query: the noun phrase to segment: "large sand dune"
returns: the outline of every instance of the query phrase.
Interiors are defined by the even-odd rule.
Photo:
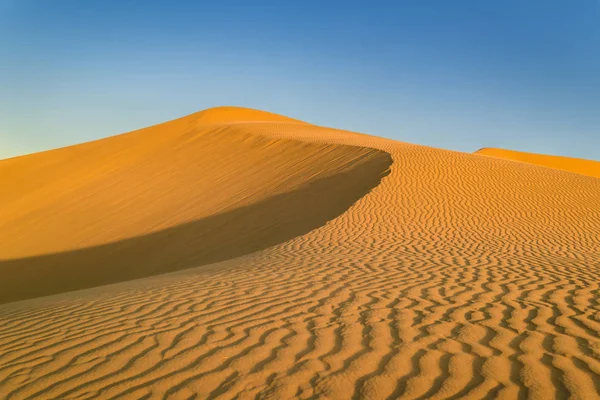
[[[339,215],[377,184],[387,172],[392,160],[387,153],[367,148],[311,143],[259,136],[251,132],[264,126],[253,121],[231,124],[230,108],[206,111],[164,124],[104,140],[0,162],[3,187],[0,208],[0,302],[12,301],[122,281],[207,264],[260,250],[306,233]],[[238,118],[261,118],[272,123],[300,124],[277,115],[241,110]]]
[[[140,131],[68,148],[0,161],[0,308],[0,398],[82,399],[319,398],[329,399],[600,398],[600,179],[500,158],[446,151],[316,126],[272,114],[237,108],[216,108]]]

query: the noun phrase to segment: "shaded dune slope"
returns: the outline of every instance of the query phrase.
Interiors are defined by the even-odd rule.
[[[596,161],[576,158],[539,154],[494,148],[483,148],[474,153],[477,154],[491,156],[516,161],[523,162],[566,171],[594,177],[600,178],[600,162]]]
[[[322,164],[337,171],[347,151],[366,151],[376,161],[382,152],[393,158],[388,175],[335,218],[306,233],[253,253],[196,268],[80,291],[0,305],[0,392],[8,399],[316,399],[564,399],[597,399],[600,395],[600,179],[498,158],[446,151],[301,123],[261,120],[234,122],[212,109],[211,125],[224,127],[226,136],[239,129],[266,143],[296,143],[304,155],[311,149],[345,149],[342,154]],[[166,220],[164,226],[129,240],[146,240],[174,229],[188,229],[184,223],[169,227]],[[91,236],[92,252],[109,245],[104,237]],[[266,187],[281,175],[281,170],[264,180]],[[277,198],[259,199],[263,187],[250,207]],[[283,175],[296,172],[296,164],[287,164]],[[362,164],[350,160],[340,173]],[[5,202],[31,201],[23,194]],[[213,187],[223,187],[229,180],[216,180]],[[310,183],[337,177],[335,172]],[[300,170],[313,163],[300,163]]]
[[[33,155],[1,161],[2,191],[0,208],[0,303],[102,285],[197,266],[239,256],[285,241],[309,231],[336,217],[376,185],[387,172],[392,160],[387,153],[370,149],[338,145],[309,143],[261,136],[259,121],[280,124],[301,122],[264,112],[232,108],[210,109],[175,121],[112,138]],[[302,123],[316,136],[321,128]]]

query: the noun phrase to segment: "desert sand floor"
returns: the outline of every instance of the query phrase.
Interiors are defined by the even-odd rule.
[[[325,399],[600,398],[600,178],[487,156],[446,151],[311,125],[276,115],[245,109],[219,107],[147,129],[81,145],[0,161],[0,335],[0,398],[7,399],[257,399]]]

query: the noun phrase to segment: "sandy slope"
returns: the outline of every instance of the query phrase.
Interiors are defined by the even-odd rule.
[[[36,269],[82,271],[80,278],[117,262],[117,280],[200,265],[178,272],[0,306],[0,392],[6,398],[158,398],[181,399],[204,398],[421,398],[598,398],[600,394],[600,179],[487,156],[451,152],[314,126],[258,112],[228,108],[213,110],[154,128],[80,146],[0,162],[3,186],[0,231],[4,263],[2,276],[34,277]],[[185,229],[188,224],[242,209],[249,220],[234,218],[199,231]],[[175,267],[166,260],[156,261],[165,245],[170,258],[180,256]],[[2,287],[17,297],[23,280]],[[104,245],[105,263],[89,266]],[[274,246],[260,246],[264,229]],[[214,260],[207,255],[215,245],[222,254]],[[283,193],[294,199],[269,202]],[[130,268],[144,273],[131,276],[121,270]],[[42,260],[50,253],[56,253],[51,263]],[[106,282],[100,278],[80,287]],[[92,251],[83,259],[72,255]],[[227,253],[241,257],[226,260]]]
[[[584,175],[600,178],[600,162],[583,159],[558,156],[547,155],[523,152],[494,148],[482,148],[475,153],[485,155],[534,164],[566,171],[578,173]]]
[[[340,214],[379,182],[392,162],[388,153],[365,148],[310,143],[265,137],[251,134],[256,123],[231,124],[231,109],[225,108],[196,114],[168,123],[104,140],[0,162],[0,174],[3,178],[0,213],[0,303],[102,285],[207,264],[260,250],[308,232]],[[279,123],[296,124],[301,122],[266,113],[242,111],[236,118],[261,118]]]

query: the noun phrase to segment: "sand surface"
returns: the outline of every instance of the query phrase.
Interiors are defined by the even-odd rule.
[[[600,179],[502,158],[447,151],[316,126],[260,111],[220,107],[139,131],[81,145],[0,161],[0,303],[0,398],[11,399],[234,399],[318,399],[600,398]]]

